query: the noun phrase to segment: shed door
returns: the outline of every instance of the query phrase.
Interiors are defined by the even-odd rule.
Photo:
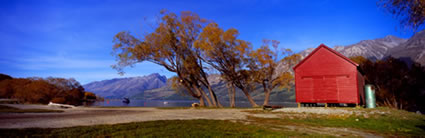
[[[301,77],[301,80],[299,81],[299,85],[297,85],[297,93],[296,93],[298,100],[301,100],[298,102],[304,102],[308,103],[309,102],[313,103],[316,101],[313,99],[314,87],[314,79],[311,77]]]
[[[338,89],[336,76],[321,76],[319,77],[314,77],[313,80],[313,96],[317,101],[318,102],[327,103],[338,102],[338,98],[339,98],[338,94]]]
[[[316,101],[317,102],[321,102],[325,100],[326,99],[326,95],[324,95],[323,82],[323,77],[321,76],[317,77],[313,77],[313,97]]]
[[[324,93],[326,96],[326,101],[329,102],[337,102],[338,100],[338,90],[337,81],[335,76],[327,76],[325,77],[324,78]]]

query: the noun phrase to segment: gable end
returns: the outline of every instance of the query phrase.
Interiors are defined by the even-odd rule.
[[[293,66],[293,70],[297,70],[295,69],[302,64],[313,55],[321,48],[323,48],[327,50],[344,59],[348,62],[357,67],[360,65],[356,63],[343,55],[336,51],[330,48],[323,44],[320,45],[320,46],[315,49],[306,57],[301,61],[294,67]]]

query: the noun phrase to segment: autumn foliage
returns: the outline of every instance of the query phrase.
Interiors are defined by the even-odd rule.
[[[37,103],[46,104],[50,102],[66,104],[79,105],[84,101],[85,93],[84,89],[77,81],[73,79],[55,78],[51,77],[47,78],[10,78],[0,80],[0,98],[8,98],[17,99],[25,103]]]
[[[399,19],[401,24],[403,27],[411,29],[416,30],[425,23],[425,0],[379,0],[378,5],[386,10],[395,17]]]
[[[217,99],[214,91],[211,87],[207,79],[207,74],[204,70],[203,62],[199,59],[200,55],[198,48],[194,47],[194,43],[199,36],[200,31],[206,25],[206,20],[201,18],[196,14],[189,12],[182,12],[180,16],[166,11],[161,11],[162,16],[153,32],[145,35],[141,38],[138,38],[130,34],[130,32],[119,32],[114,38],[115,45],[113,46],[114,54],[116,55],[118,63],[112,67],[122,73],[123,67],[131,66],[137,63],[145,61],[151,62],[162,66],[169,71],[176,73],[177,77],[175,83],[186,89],[186,92],[193,97],[199,99],[201,106],[205,105],[203,100],[207,101],[208,105],[214,107],[221,106]],[[207,88],[208,94],[203,88]]]
[[[235,96],[235,86],[242,90],[245,95],[253,107],[258,106],[251,97],[249,93],[252,89],[252,85],[253,83],[251,74],[253,74],[248,70],[246,70],[249,63],[249,54],[252,50],[252,47],[250,43],[246,41],[237,38],[239,34],[237,30],[232,28],[227,30],[222,29],[215,23],[211,23],[203,29],[201,34],[199,38],[195,43],[195,47],[199,48],[202,56],[199,57],[201,60],[209,65],[214,69],[220,72],[223,79],[227,81],[229,89],[229,94],[231,107],[235,106],[234,98]]]
[[[261,70],[251,70],[249,66],[256,66],[255,62],[260,61],[254,58],[263,57],[262,53],[253,54],[259,56],[252,56],[253,49],[251,43],[238,38],[239,34],[238,30],[233,28],[224,30],[215,22],[201,18],[197,14],[190,12],[182,12],[179,16],[173,13],[165,11],[161,11],[161,16],[158,21],[158,24],[154,25],[154,31],[137,37],[126,31],[117,33],[114,38],[115,43],[113,47],[114,53],[117,59],[117,63],[112,67],[122,74],[124,68],[145,61],[155,63],[176,74],[176,77],[172,78],[173,87],[180,90],[184,87],[185,93],[199,100],[201,106],[208,105],[214,107],[222,107],[208,79],[208,71],[214,70],[219,72],[222,79],[226,81],[229,88],[229,94],[231,107],[235,107],[235,88],[240,88],[253,107],[258,106],[249,94],[257,83],[254,77]],[[276,83],[279,81],[273,81],[273,86],[280,85],[287,85],[292,74],[287,73],[275,75],[282,83]],[[274,69],[281,60],[273,56]],[[290,50],[286,50],[285,56],[290,56]],[[290,57],[288,61],[294,59]],[[286,63],[282,65],[290,65]]]

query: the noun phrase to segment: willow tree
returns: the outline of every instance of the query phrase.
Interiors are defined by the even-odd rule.
[[[425,0],[380,0],[378,3],[379,6],[382,7],[399,19],[401,24],[404,27],[412,29],[416,31],[417,29],[425,23]]]
[[[201,18],[196,14],[189,12],[182,12],[179,17],[175,14],[164,11],[160,11],[162,16],[159,20],[157,25],[153,32],[145,35],[141,38],[137,38],[128,32],[119,32],[114,38],[115,45],[113,47],[114,52],[113,52],[117,59],[117,64],[111,66],[122,74],[124,68],[144,61],[151,62],[164,67],[169,71],[176,73],[181,86],[184,86],[189,94],[190,95],[200,100],[200,101],[203,106],[203,97],[212,102],[208,102],[210,106],[217,106],[218,102],[214,92],[210,87],[200,59],[197,50],[193,45],[198,37],[201,30],[206,25],[206,20]],[[202,86],[209,88],[210,96],[209,98],[203,90]]]
[[[249,66],[252,71],[253,71],[254,77],[255,82],[262,84],[265,93],[265,97],[263,105],[269,105],[269,98],[272,90],[277,86],[283,88],[290,89],[292,83],[293,85],[294,80],[293,76],[291,72],[292,67],[300,60],[300,56],[298,54],[294,54],[290,49],[279,49],[278,46],[280,42],[275,40],[263,40],[263,45],[259,48],[251,53],[250,55],[253,61]],[[273,49],[270,49],[270,42]],[[283,56],[285,58],[279,58]]]
[[[239,32],[235,29],[229,29],[225,31],[219,27],[216,23],[211,23],[205,27],[200,35],[200,37],[194,46],[201,50],[201,58],[209,65],[221,73],[222,78],[228,82],[228,86],[230,86],[229,92],[229,96],[231,100],[231,106],[234,107],[234,101],[235,93],[234,86],[240,88],[246,96],[252,106],[256,107],[258,106],[251,97],[249,93],[251,89],[252,85],[251,78],[249,70],[245,70],[247,64],[249,60],[248,56],[250,51],[253,51],[250,43],[243,40],[237,39]]]

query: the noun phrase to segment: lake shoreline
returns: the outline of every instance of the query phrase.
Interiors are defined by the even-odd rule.
[[[123,104],[122,99],[106,99],[102,101],[97,101],[94,103],[88,106],[89,107],[105,107],[103,106],[110,107],[190,107],[194,103],[199,103],[199,101],[195,100],[148,100],[134,99],[130,99],[130,103],[124,103]],[[269,101],[270,105],[277,105],[287,107],[295,107],[298,105],[294,102],[281,102]],[[236,101],[236,107],[243,108],[247,108],[252,107],[250,103],[247,101]],[[225,107],[229,107],[230,103],[227,101],[221,101],[220,103]],[[255,101],[258,105],[262,105],[263,101]]]
[[[38,109],[49,109],[62,110],[65,112],[59,113],[0,113],[0,128],[31,128],[35,127],[40,128],[56,128],[80,126],[85,126],[107,124],[112,124],[136,122],[163,120],[180,120],[203,119],[226,120],[236,120],[245,119],[248,114],[245,110],[254,110],[252,109],[232,109],[230,108],[217,110],[215,109],[195,109],[191,108],[171,110],[165,109],[160,109],[153,107],[132,107],[134,108],[118,107],[111,108],[105,107],[78,107],[66,109],[63,109],[55,107],[50,107],[46,105],[17,105],[3,104],[7,106],[11,106],[23,109],[37,108]]]

